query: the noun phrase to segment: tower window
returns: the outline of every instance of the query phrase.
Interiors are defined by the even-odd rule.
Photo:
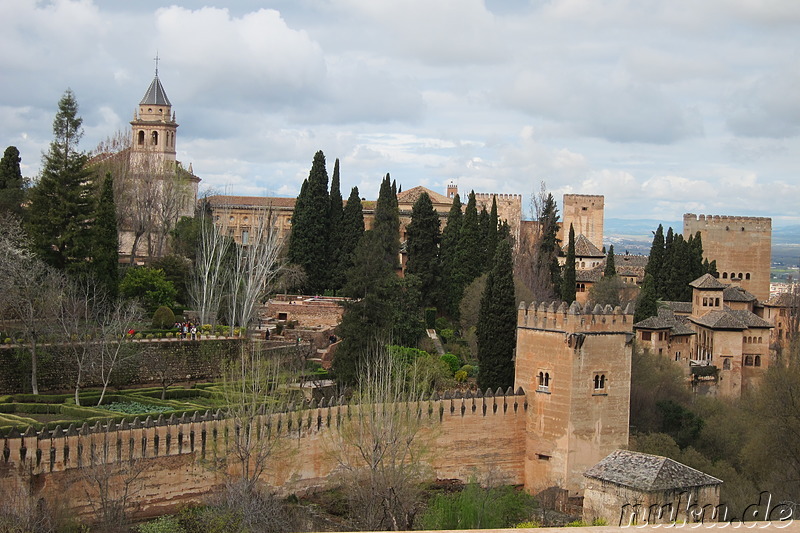
[[[138,133],[138,145],[143,146],[145,141],[145,132],[141,130]]]
[[[550,379],[549,372],[544,372],[540,371],[538,375],[538,385],[537,392],[549,392],[549,385]]]
[[[745,279],[748,280],[750,280],[750,273],[746,273],[745,275]]]
[[[153,131],[151,135],[152,141],[152,145],[156,146],[158,143],[158,133],[157,131]]]
[[[594,384],[594,388],[595,392],[601,392],[605,390],[606,384],[606,379],[605,374],[600,373],[596,373],[593,378]]]
[[[729,358],[724,358],[723,363],[723,370],[730,370],[731,368],[731,359]]]

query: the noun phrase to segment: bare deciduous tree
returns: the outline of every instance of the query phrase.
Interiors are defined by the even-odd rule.
[[[344,419],[339,430],[330,432],[330,450],[339,463],[342,486],[349,500],[352,516],[359,526],[369,530],[402,530],[411,529],[420,504],[421,484],[430,475],[429,460],[433,435],[431,427],[433,423],[427,416],[427,404],[423,402],[424,389],[420,385],[426,381],[418,376],[409,376],[402,362],[392,357],[385,345],[378,345],[376,357],[365,359],[372,362],[363,370],[360,384],[353,397],[349,416]]]
[[[235,247],[229,281],[228,299],[229,317],[232,327],[237,325],[246,329],[254,319],[257,306],[272,287],[273,283],[281,268],[280,255],[282,241],[280,239],[271,207],[254,210],[252,214],[252,225],[247,242]]]
[[[97,405],[101,405],[115,369],[124,361],[134,355],[134,349],[131,341],[126,334],[136,324],[142,320],[142,311],[137,303],[120,299],[115,301],[110,301],[108,306],[102,309],[95,309],[97,337],[99,345],[98,356],[95,364],[102,383],[102,389]]]
[[[226,285],[229,272],[225,265],[225,261],[232,243],[225,230],[227,217],[220,217],[221,222],[220,226],[215,225],[203,211],[201,213],[199,241],[197,247],[197,254],[194,265],[194,273],[190,286],[190,296],[201,324],[216,324],[224,289]]]
[[[4,227],[0,232],[0,249],[4,250],[0,258],[0,306],[0,316],[10,320],[17,328],[24,345],[30,353],[31,363],[31,387],[33,394],[38,394],[38,359],[40,346],[52,331],[52,324],[65,282],[65,278],[63,274],[47,266],[25,247],[25,236],[18,223],[11,219],[6,219],[0,226]]]

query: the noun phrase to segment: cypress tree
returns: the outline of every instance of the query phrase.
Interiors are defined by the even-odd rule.
[[[479,368],[478,385],[481,390],[502,388],[503,390],[513,385],[514,373],[513,355],[515,346],[516,314],[511,245],[507,238],[498,243],[492,267],[488,274],[485,288],[481,300],[477,333]]]
[[[442,280],[439,298],[441,307],[445,309],[449,315],[455,319],[458,315],[458,303],[453,296],[456,284],[454,280],[457,261],[458,245],[463,216],[460,198],[456,193],[447,218],[447,223],[442,232],[440,252],[440,259]]]
[[[476,250],[481,268],[481,273],[487,273],[491,268],[494,255],[488,256],[489,223],[489,214],[484,205],[478,214],[478,244],[479,248]]]
[[[313,293],[321,293],[328,283],[330,229],[329,224],[330,201],[328,193],[328,176],[325,166],[325,156],[321,150],[315,154],[310,172],[301,189],[293,214],[288,256],[291,262],[301,265],[308,278],[308,290]]]
[[[412,207],[411,221],[407,228],[407,245],[408,261],[406,267],[406,273],[417,276],[419,280],[420,290],[426,306],[434,304],[435,291],[438,285],[439,277],[439,247],[440,235],[439,228],[440,224],[438,214],[435,210],[427,193],[422,193]]]
[[[613,245],[610,245],[607,256],[606,261],[604,272],[604,277],[612,277],[617,275],[615,266],[614,249]]]
[[[340,188],[339,161],[337,157],[335,161],[333,174],[331,180],[329,199],[330,204],[329,211],[329,219],[328,226],[330,234],[329,245],[330,273],[328,286],[335,291],[340,290],[343,286],[345,282],[346,269],[343,265],[343,229],[342,225],[343,219],[343,201]]]
[[[457,263],[454,277],[459,300],[464,288],[483,272],[483,267],[480,251],[482,247],[479,224],[479,218],[474,190],[469,195],[461,226],[457,248]]]
[[[18,216],[22,216],[22,207],[24,192],[24,179],[22,176],[20,168],[21,158],[18,149],[14,146],[10,146],[6,148],[3,156],[0,160],[0,213],[10,213]]]
[[[392,191],[396,190],[396,186],[391,183],[389,173],[382,181],[375,209],[373,230],[382,244],[382,258],[393,271],[399,267],[398,260],[400,248],[399,233],[400,224],[399,219],[399,209],[396,194]]]
[[[58,111],[53,123],[54,138],[48,152],[44,154],[42,171],[39,181],[31,191],[30,204],[28,211],[29,231],[39,256],[51,266],[76,273],[85,270],[91,249],[91,234],[90,221],[94,213],[94,206],[90,173],[85,167],[87,156],[78,150],[78,144],[82,135],[82,120],[78,115],[78,105],[73,92],[68,89],[58,103]]]
[[[485,268],[487,272],[491,269],[491,263],[493,260],[499,240],[499,221],[496,197],[497,196],[493,195],[491,208],[489,213],[487,230],[485,239],[486,245],[486,260],[487,264]]]
[[[651,275],[653,282],[653,290],[658,294],[660,282],[658,277],[662,275],[664,264],[665,248],[663,226],[660,224],[655,232],[650,251],[647,264],[645,268],[645,275]]]
[[[342,213],[342,218],[340,234],[339,266],[343,275],[342,283],[346,283],[347,277],[347,273],[353,264],[353,253],[360,240],[364,234],[364,227],[363,208],[357,187],[353,187]]]
[[[574,225],[570,224],[568,244],[566,259],[563,276],[562,284],[561,299],[570,305],[576,298],[576,294],[575,241]]]
[[[655,290],[654,281],[652,275],[648,273],[644,278],[639,296],[638,296],[634,318],[634,322],[638,322],[657,314],[657,298]]]
[[[671,227],[669,227],[664,240],[664,250],[661,268],[657,271],[653,272],[657,297],[666,300],[673,300],[674,288],[674,283],[676,275],[675,268],[681,265],[674,265],[674,260],[677,255],[675,241],[676,237]]]
[[[109,171],[104,179],[95,215],[93,237],[92,270],[97,280],[112,298],[116,298],[118,291],[118,255],[119,245],[116,209],[114,198],[113,177]]]
[[[553,296],[561,294],[561,270],[558,260],[561,242],[558,238],[559,224],[559,218],[556,203],[551,193],[547,194],[539,219],[540,239],[536,267],[538,272],[545,271],[549,272],[550,290]]]

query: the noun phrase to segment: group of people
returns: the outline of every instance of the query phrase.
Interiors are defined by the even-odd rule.
[[[190,335],[191,340],[197,340],[197,326],[189,321],[185,322],[176,322],[174,327],[178,329],[178,334],[181,339],[187,339]]]

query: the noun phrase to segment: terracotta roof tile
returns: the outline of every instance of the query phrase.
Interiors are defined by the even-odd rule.
[[[729,286],[718,281],[715,277],[710,274],[705,274],[688,284],[691,286],[698,289],[713,290],[717,289],[722,290]]]

